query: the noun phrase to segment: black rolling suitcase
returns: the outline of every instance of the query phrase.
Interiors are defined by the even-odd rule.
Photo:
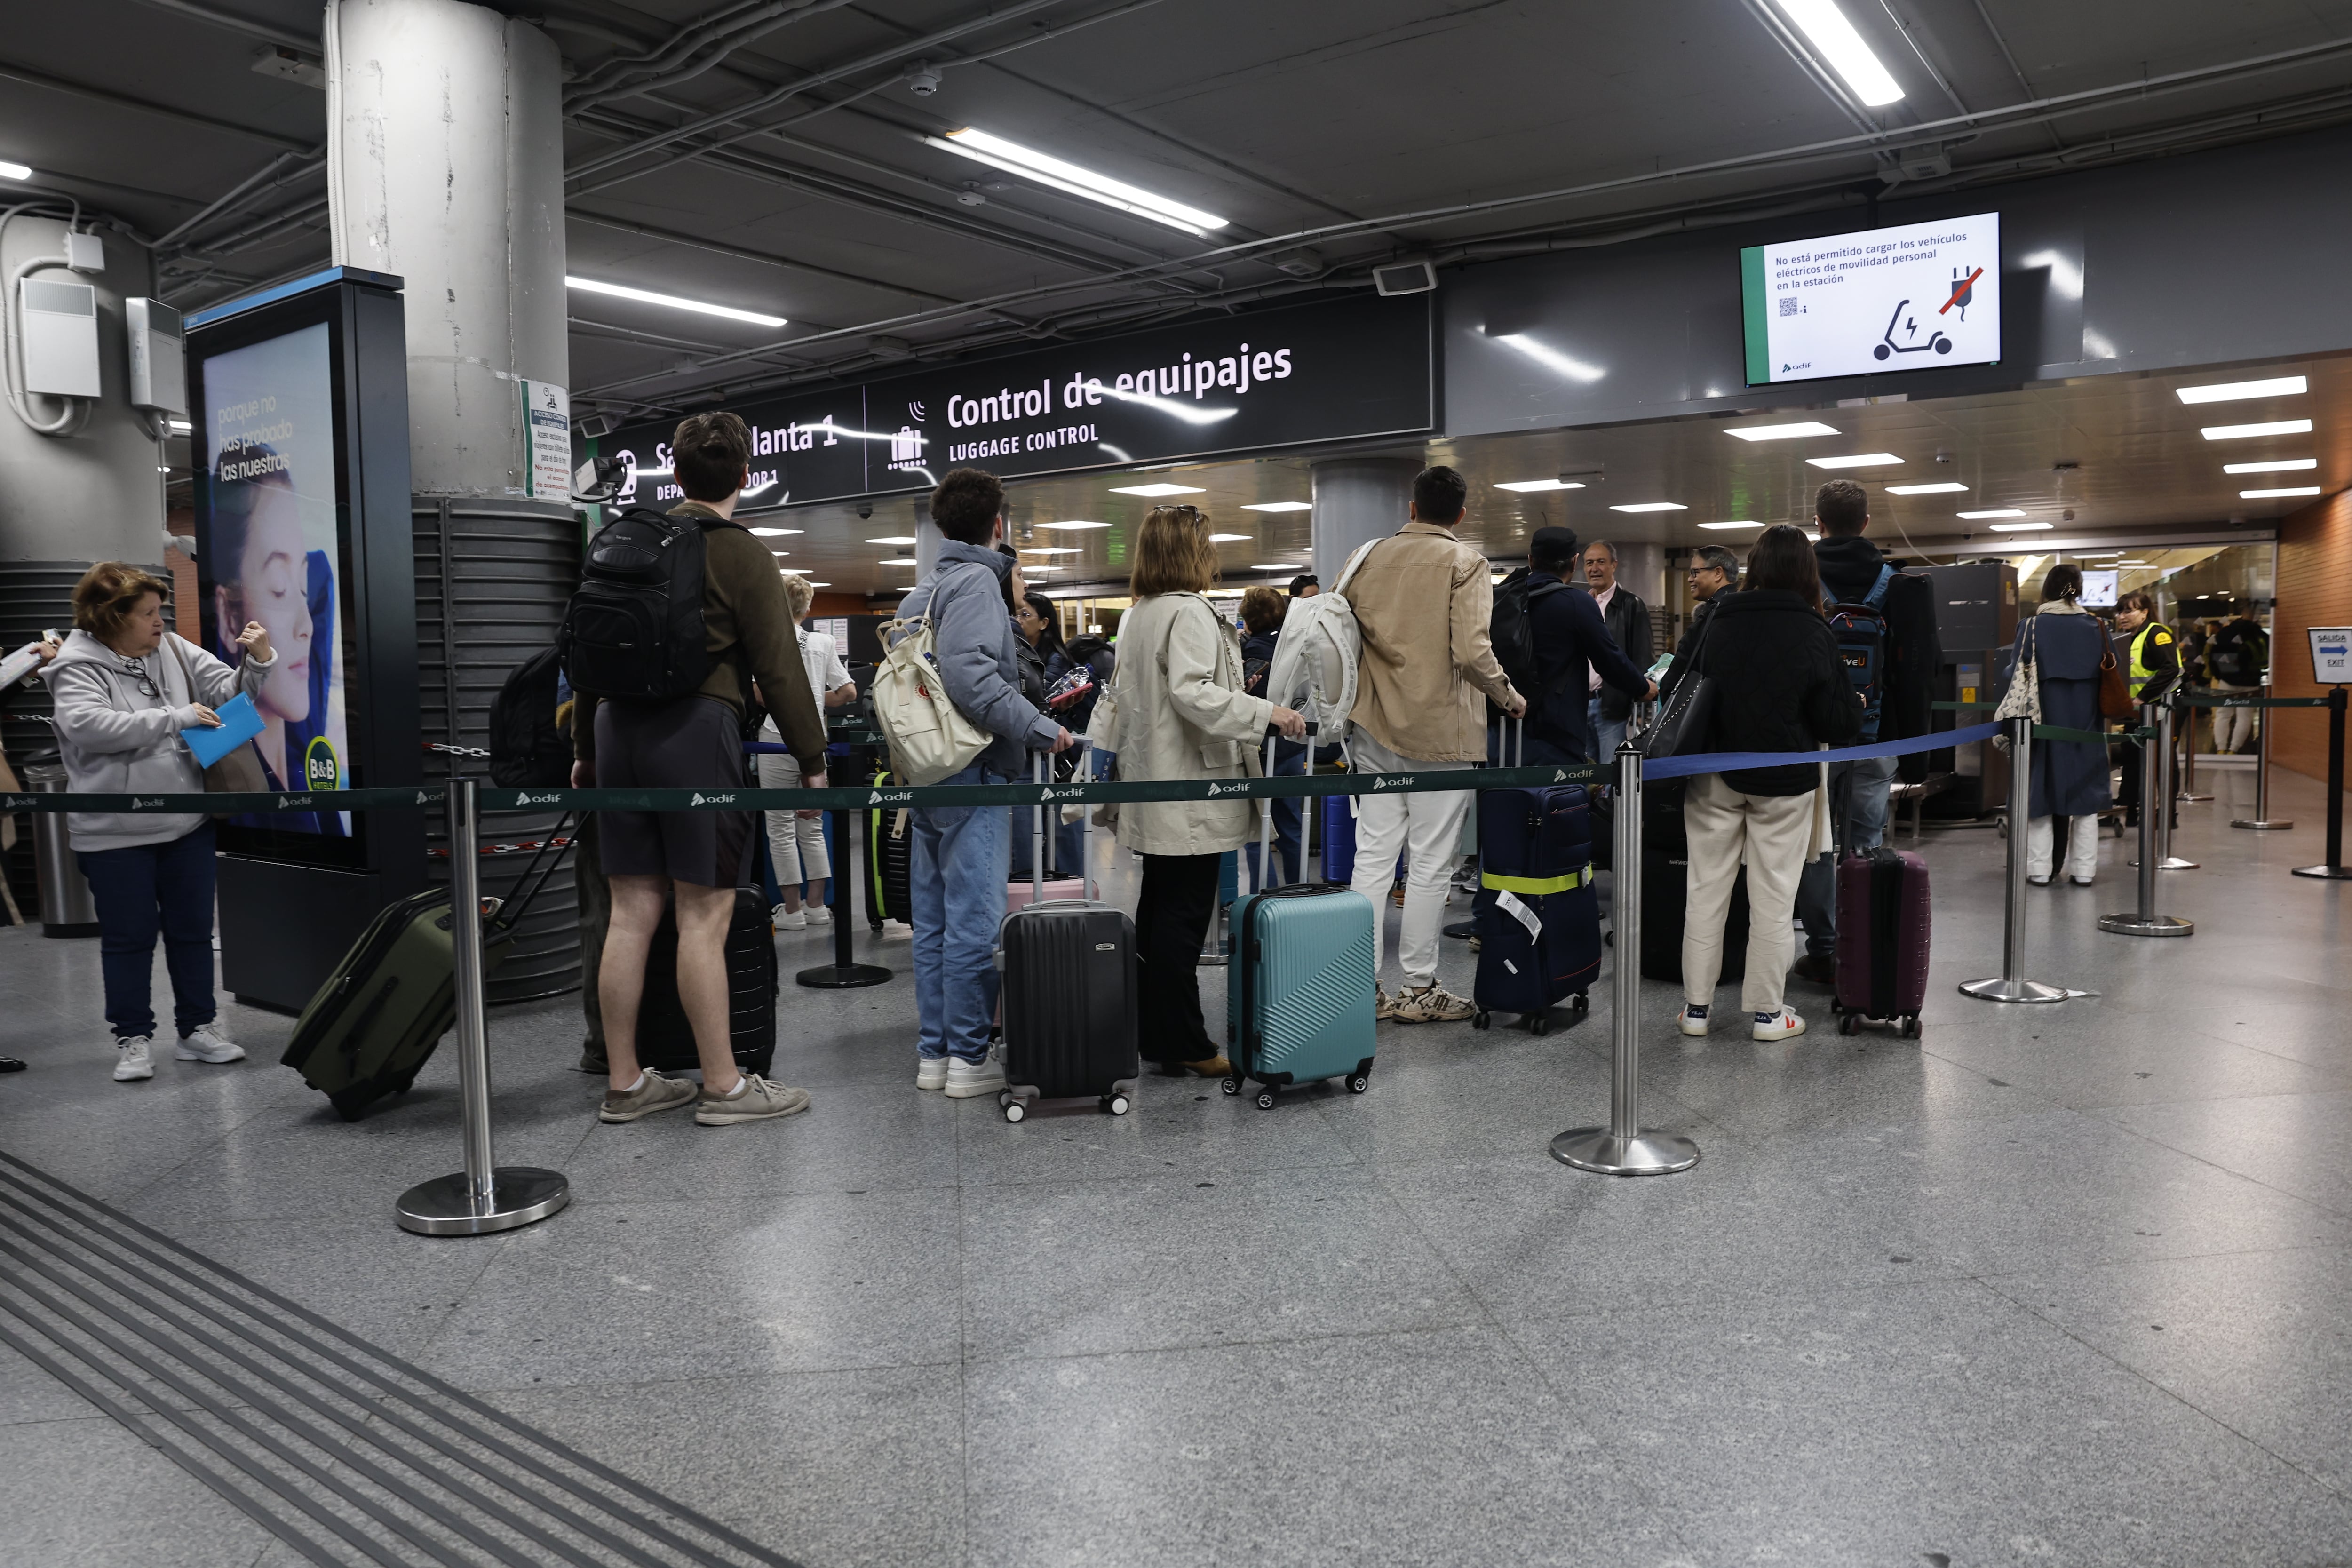
[[[1020,1122],[1040,1100],[1093,1098],[1112,1115],[1128,1112],[1139,1074],[1138,1013],[1139,979],[1133,923],[1125,911],[1106,903],[1084,899],[1036,899],[1003,917],[996,957],[1003,975],[1003,1057],[1007,1085],[1000,1099],[1007,1121]],[[1045,811],[1034,807],[1033,893],[1042,895]],[[1090,867],[1091,812],[1083,816],[1081,868]]]
[[[1643,871],[1640,972],[1645,978],[1676,984],[1683,980],[1682,953],[1687,891],[1687,848],[1662,849],[1644,846]],[[1737,875],[1726,916],[1719,984],[1743,980],[1749,921],[1745,867]]]
[[[910,814],[906,808],[877,808],[866,812],[867,849],[866,903],[869,927],[878,934],[887,920],[911,922],[909,883],[912,835]],[[877,791],[893,784],[893,775],[887,771],[877,772],[872,783]],[[838,851],[845,866],[848,864],[849,848],[845,844]]]
[[[780,986],[771,909],[760,889],[738,888],[735,909],[724,946],[734,1059],[740,1072],[767,1076],[772,1065],[777,1038],[776,1008]],[[636,1035],[639,1065],[669,1073],[699,1068],[698,1052],[676,986],[677,930],[673,910],[666,908],[648,951]]]
[[[446,888],[417,893],[381,910],[303,1009],[281,1060],[323,1094],[344,1121],[354,1121],[375,1100],[405,1091],[455,1022],[453,917],[449,889]],[[493,973],[513,944],[515,928],[572,841],[563,837],[568,816],[539,845],[508,900],[484,900],[484,973]]]

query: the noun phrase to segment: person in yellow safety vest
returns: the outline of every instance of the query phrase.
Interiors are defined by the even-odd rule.
[[[2180,672],[2179,648],[2170,629],[2154,619],[2155,604],[2151,595],[2138,589],[2122,595],[2117,604],[2115,628],[2126,640],[2127,686],[2137,701],[2160,700],[2169,693]],[[2140,805],[2141,745],[2128,741],[2122,745],[2123,774],[2121,798],[2127,826],[2137,826]]]

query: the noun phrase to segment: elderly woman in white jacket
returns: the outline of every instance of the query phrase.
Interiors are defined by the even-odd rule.
[[[1302,715],[1246,693],[1236,632],[1202,596],[1216,577],[1216,558],[1206,518],[1193,506],[1155,508],[1140,529],[1131,584],[1135,603],[1121,618],[1115,693],[1118,772],[1123,780],[1223,779],[1258,775],[1258,744],[1270,724],[1293,740],[1306,733]],[[1215,904],[1221,855],[1249,841],[1257,818],[1252,801],[1237,799],[1128,803],[1119,807],[1118,839],[1144,858],[1137,919],[1140,1055],[1172,1075],[1224,1076],[1229,1066],[1204,1030],[1196,963]]]

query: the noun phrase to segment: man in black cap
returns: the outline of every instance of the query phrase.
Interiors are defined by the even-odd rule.
[[[1291,579],[1288,587],[1289,596],[1295,600],[1316,596],[1320,591],[1318,578],[1312,574],[1302,574]]]
[[[1572,529],[1552,526],[1538,529],[1530,539],[1529,568],[1524,579],[1535,666],[1531,683],[1514,681],[1527,700],[1524,762],[1528,765],[1580,763],[1589,756],[1588,699],[1591,673],[1597,670],[1602,682],[1638,701],[1654,697],[1658,688],[1612,638],[1593,597],[1568,582],[1579,560],[1579,541]]]

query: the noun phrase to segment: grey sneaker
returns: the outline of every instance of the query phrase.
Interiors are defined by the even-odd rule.
[[[1473,1003],[1450,994],[1433,983],[1422,988],[1404,991],[1396,998],[1393,1016],[1399,1022],[1411,1023],[1465,1021],[1472,1017],[1478,1010]]]
[[[148,1079],[153,1077],[150,1048],[152,1041],[150,1037],[118,1037],[115,1041],[120,1055],[112,1075],[115,1081],[125,1082]]]
[[[650,1068],[643,1070],[643,1081],[633,1090],[624,1094],[608,1089],[599,1111],[600,1121],[610,1123],[628,1122],[656,1112],[678,1108],[693,1100],[698,1092],[697,1084],[667,1078]]]
[[[786,1116],[807,1110],[813,1101],[808,1090],[777,1083],[755,1074],[744,1074],[741,1092],[729,1099],[717,1096],[703,1089],[695,1119],[699,1126],[719,1126]]]
[[[921,1090],[943,1090],[947,1085],[950,1062],[947,1057],[932,1058],[921,1057],[919,1053],[919,1065],[916,1085]]]
[[[944,1091],[949,1098],[971,1098],[996,1094],[1005,1089],[1007,1082],[1000,1057],[992,1053],[979,1062],[970,1062],[960,1057],[950,1057]]]
[[[176,1060],[220,1064],[235,1062],[246,1058],[246,1050],[223,1036],[216,1024],[206,1024],[177,1040],[174,1055]]]

